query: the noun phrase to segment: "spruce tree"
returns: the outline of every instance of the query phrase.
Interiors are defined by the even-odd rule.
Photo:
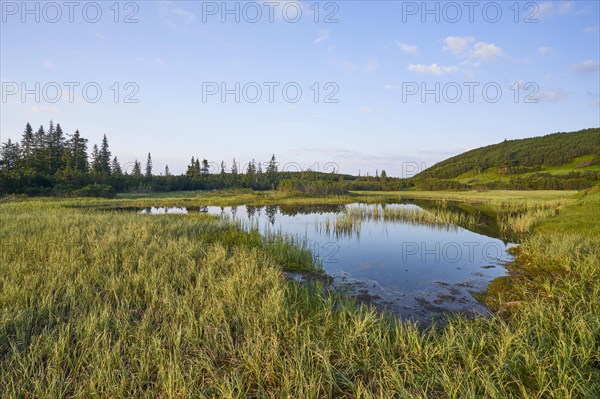
[[[145,176],[147,179],[151,179],[152,177],[152,166],[153,168],[151,155],[152,154],[148,153],[145,170]]]
[[[122,171],[122,169],[117,157],[115,156],[112,161],[111,166],[112,174],[115,175],[119,176],[123,174]]]
[[[106,135],[104,135],[99,152],[99,160],[100,172],[109,176],[111,172],[110,166],[111,158],[111,153],[109,149],[108,141]]]
[[[82,173],[87,173],[89,168],[87,150],[87,144],[88,140],[82,137],[78,129],[71,137],[68,143],[68,150],[70,153],[70,158],[72,163],[71,168]]]
[[[16,169],[19,162],[19,146],[17,143],[13,143],[10,138],[6,143],[2,144],[0,151],[0,166],[4,171],[8,172],[12,172]]]
[[[193,175],[196,177],[200,176],[200,162],[198,157],[195,161],[193,169]]]
[[[193,157],[192,156],[190,163],[187,168],[186,173],[187,176],[190,177],[194,177],[195,158]]]
[[[141,166],[140,162],[136,159],[134,162],[133,170],[132,172],[132,176],[136,178],[140,178],[142,177]]]
[[[205,158],[202,162],[202,166],[200,172],[202,177],[204,177],[204,178],[208,176],[210,168],[208,162]]]
[[[30,123],[27,123],[21,139],[21,154],[23,167],[26,169],[35,169],[35,139],[33,131]]]
[[[94,144],[92,149],[91,160],[91,166],[93,171],[101,174],[102,170],[100,158],[100,153],[97,144]]]
[[[50,126],[47,136],[49,152],[49,171],[51,175],[52,175],[64,167],[65,138],[60,124],[57,124],[55,128],[53,125],[53,121],[51,119]]]
[[[238,173],[238,169],[237,164],[235,158],[233,158],[232,166],[231,171],[232,177],[235,179],[237,177]]]
[[[41,175],[45,175],[48,170],[48,161],[47,140],[45,130],[42,124],[34,135],[34,153],[33,166],[36,173]]]

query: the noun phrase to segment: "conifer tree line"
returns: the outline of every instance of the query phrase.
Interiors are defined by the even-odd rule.
[[[41,126],[35,131],[28,122],[18,143],[9,139],[2,144],[0,152],[0,195],[13,194],[46,195],[98,194],[111,196],[118,192],[137,192],[241,188],[260,190],[277,189],[281,180],[290,180],[284,185],[286,189],[305,190],[316,193],[344,192],[349,188],[346,184],[356,178],[352,176],[332,173],[306,172],[280,172],[274,155],[264,164],[253,160],[246,165],[240,165],[234,158],[229,170],[223,160],[219,166],[196,156],[192,157],[185,173],[178,176],[172,175],[168,166],[157,174],[153,167],[152,155],[148,153],[144,165],[136,159],[132,166],[122,167],[117,156],[111,152],[107,136],[105,134],[100,143],[91,145],[78,130],[71,134],[64,132],[60,124],[50,121],[47,127]],[[382,181],[388,181],[386,174],[382,171]]]

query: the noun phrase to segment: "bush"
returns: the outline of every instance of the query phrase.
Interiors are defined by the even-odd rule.
[[[112,186],[108,185],[91,184],[84,187],[74,192],[75,196],[82,197],[93,197],[112,198],[116,198],[116,190]]]

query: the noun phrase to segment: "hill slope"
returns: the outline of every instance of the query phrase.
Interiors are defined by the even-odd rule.
[[[555,133],[544,136],[517,140],[506,140],[501,143],[475,149],[440,162],[422,172],[416,176],[417,180],[445,179],[466,185],[472,185],[496,183],[505,183],[520,178],[540,177],[550,175],[554,178],[567,179],[584,178],[588,180],[597,180],[597,173],[600,169],[600,128],[594,128],[568,133]]]

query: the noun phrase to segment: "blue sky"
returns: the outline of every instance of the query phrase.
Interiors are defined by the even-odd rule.
[[[19,138],[27,121],[36,128],[53,118],[68,134],[77,129],[94,144],[106,133],[113,153],[125,164],[152,152],[156,173],[168,163],[172,172],[181,173],[193,155],[230,166],[233,157],[243,163],[250,160],[267,161],[274,152],[280,163],[328,171],[333,162],[343,173],[364,174],[383,169],[398,177],[469,149],[511,139],[600,126],[599,85],[599,7],[596,1],[510,2],[303,1],[243,2],[169,2],[165,1],[74,3],[29,2],[24,10],[22,2],[2,1],[0,78],[2,82],[1,129],[2,141]],[[24,88],[38,93],[40,98],[22,92]],[[223,98],[222,87],[230,91]],[[303,95],[295,99],[298,87]]]

